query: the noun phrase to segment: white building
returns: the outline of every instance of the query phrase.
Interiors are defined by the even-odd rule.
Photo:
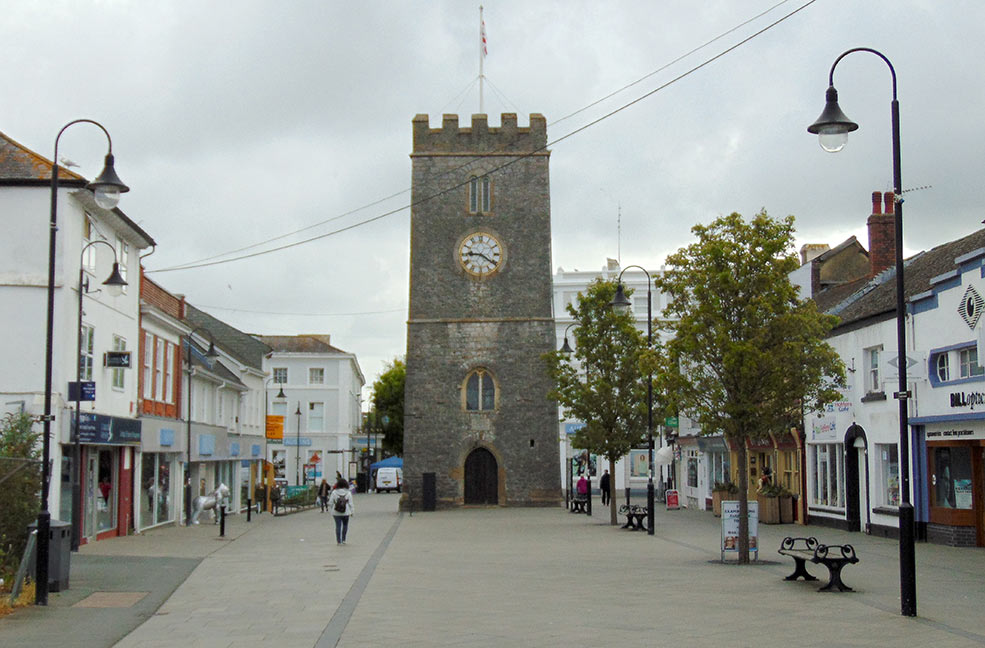
[[[985,371],[979,363],[983,324],[981,316],[985,301],[985,230],[981,230],[913,257],[905,265],[907,383],[912,396],[908,401],[909,495],[915,510],[917,536],[935,542],[960,546],[985,546],[985,521],[981,494],[985,478],[982,459],[985,437]],[[814,297],[825,311],[842,318],[828,340],[847,366],[849,382],[843,401],[830,405],[824,413],[805,417],[808,514],[811,522],[880,535],[897,536],[899,527],[898,508],[903,496],[898,402],[893,396],[898,389],[894,267],[873,265],[873,273],[841,291],[834,300],[824,293]],[[870,236],[870,257],[881,246]]]
[[[561,348],[566,337],[570,346],[575,347],[575,321],[567,309],[568,305],[577,303],[579,293],[585,291],[590,283],[599,277],[615,283],[623,269],[616,260],[608,259],[602,270],[586,271],[558,269],[554,276],[553,285],[557,348]],[[616,464],[612,481],[613,497],[623,497],[627,487],[635,494],[647,490],[649,449],[644,442]],[[701,466],[694,475],[702,477],[692,482],[675,478],[674,483],[681,491],[683,504],[703,508],[705,499],[709,498],[713,481],[709,479],[714,461],[708,454],[718,449],[714,442],[710,441],[704,445],[709,452],[700,452]],[[632,289],[633,313],[638,329],[647,334],[647,277],[641,270],[629,266],[622,275],[622,281],[627,291]],[[572,447],[571,437],[583,423],[566,417],[559,424],[559,441],[562,489],[568,489],[572,459],[582,455],[580,450]],[[665,444],[665,431],[677,432],[683,437],[697,435],[700,429],[684,416],[679,418],[679,428],[666,428],[664,418],[655,418],[653,430],[655,451]],[[654,321],[661,318],[668,299],[651,285],[650,307]],[[658,491],[662,492],[671,474],[671,466],[659,466],[654,476]],[[592,487],[597,488],[598,478],[608,467],[608,461],[601,457],[592,456],[596,469]],[[679,469],[681,456],[678,448],[674,469]],[[656,277],[661,270],[649,271],[651,277]],[[655,327],[653,334],[655,341],[659,333]],[[720,453],[727,457],[722,443]],[[700,455],[696,454],[691,458],[698,461]],[[656,404],[659,395],[655,394],[654,399]]]
[[[131,519],[135,461],[141,438],[141,423],[137,416],[137,376],[133,368],[109,366],[108,352],[137,351],[139,340],[139,251],[154,245],[152,238],[117,208],[108,211],[97,206],[84,178],[60,167],[57,203],[52,394],[51,478],[48,502],[53,518],[68,522],[72,520],[72,475],[74,402],[69,399],[69,383],[75,383],[79,366],[86,385],[80,405],[79,434],[81,457],[81,537],[87,541],[127,533],[134,523]],[[5,328],[0,351],[0,403],[5,411],[25,411],[37,416],[43,413],[45,369],[51,162],[0,133],[0,210],[5,220],[5,235],[0,238],[0,312],[4,313]],[[110,273],[115,258],[128,285],[122,294],[113,297],[101,284]],[[82,309],[81,346],[79,319],[80,297]]]
[[[283,417],[283,439],[281,443],[269,441],[267,459],[274,464],[275,478],[289,485],[319,483],[323,478],[333,482],[337,473],[354,480],[356,471],[352,440],[361,430],[361,393],[365,380],[355,355],[331,346],[328,335],[262,336],[257,338],[272,349],[263,359],[264,371],[272,377],[267,389],[270,415]],[[278,397],[283,389],[284,398]]]

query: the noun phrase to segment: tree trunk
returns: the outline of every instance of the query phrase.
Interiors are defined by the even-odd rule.
[[[609,486],[610,496],[609,494],[610,525],[617,525],[618,523],[616,497],[614,497],[615,491],[615,460],[609,457],[609,473],[610,477]]]
[[[750,564],[749,548],[748,503],[748,483],[747,450],[744,435],[739,435],[737,442],[739,447],[738,452],[738,467],[737,465],[740,509],[739,510],[739,541],[738,564]]]

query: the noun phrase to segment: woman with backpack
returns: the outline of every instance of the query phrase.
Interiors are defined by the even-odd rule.
[[[335,523],[337,544],[341,545],[345,544],[347,534],[349,519],[353,512],[352,495],[349,489],[349,485],[344,478],[340,478],[336,483],[329,499],[329,507],[334,518]]]

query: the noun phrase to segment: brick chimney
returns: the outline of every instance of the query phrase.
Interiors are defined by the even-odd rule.
[[[872,192],[872,213],[867,220],[869,243],[870,276],[874,276],[886,269],[895,265],[895,245],[896,223],[894,206],[896,201],[893,192],[887,192],[883,195],[879,192]],[[882,210],[884,197],[885,212]]]

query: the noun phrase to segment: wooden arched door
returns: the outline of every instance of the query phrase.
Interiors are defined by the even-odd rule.
[[[496,459],[490,451],[484,448],[477,448],[470,453],[465,461],[464,504],[469,505],[498,504],[498,467]]]

